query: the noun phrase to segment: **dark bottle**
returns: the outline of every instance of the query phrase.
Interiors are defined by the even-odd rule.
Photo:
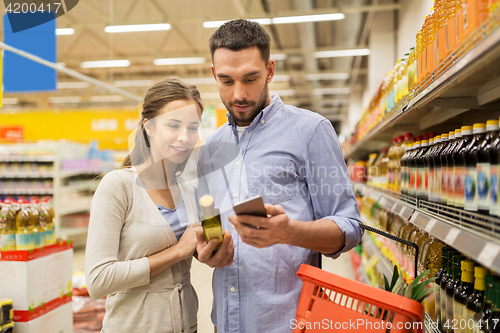
[[[409,157],[408,163],[410,168],[410,178],[409,191],[409,195],[413,197],[416,197],[416,190],[417,190],[416,186],[417,170],[416,161],[416,157],[420,151],[421,145],[422,136],[417,136],[417,141],[415,142],[413,152]]]
[[[471,126],[463,126],[461,129],[462,139],[458,143],[456,148],[452,154],[454,164],[455,174],[455,193],[454,200],[455,206],[460,208],[464,208],[464,198],[465,176],[465,151],[473,137],[472,128]]]
[[[435,307],[437,324],[439,329],[442,330],[441,325],[441,290],[440,286],[441,282],[443,276],[448,273],[447,269],[448,263],[448,257],[447,259],[449,247],[445,246],[441,250],[442,257],[441,268],[437,272],[435,276],[436,280],[434,281],[439,288],[436,289],[435,294],[436,294],[435,299]]]
[[[427,192],[426,196],[427,200],[429,200],[430,190],[431,181],[430,176],[430,164],[429,166],[430,159],[429,159],[432,154],[434,149],[435,149],[435,138],[433,137],[429,139],[429,148],[427,152],[424,157],[425,170],[424,171],[424,177],[425,187]]]
[[[440,157],[441,161],[442,176],[441,177],[441,191],[440,195],[441,199],[441,204],[447,205],[448,197],[448,180],[451,176],[450,173],[450,169],[448,163],[447,155],[449,155],[449,151],[451,150],[455,143],[455,131],[451,131],[448,135],[448,141],[442,152]]]
[[[450,328],[454,325],[454,319],[459,319],[454,317],[454,300],[453,298],[455,290],[460,286],[461,280],[461,269],[460,264],[465,258],[462,254],[459,253],[452,255],[452,278],[446,286],[446,318],[443,328],[449,325],[448,329],[448,333],[454,331]]]
[[[480,143],[484,140],[486,133],[486,127],[484,123],[476,123],[473,127],[473,132],[474,136],[468,145],[465,150],[465,179],[464,202],[464,209],[468,211],[478,211],[477,188],[477,153]]]
[[[407,193],[408,195],[408,185],[409,181],[407,180],[409,172],[408,163],[408,158],[412,151],[413,147],[413,137],[412,133],[406,133],[405,136],[404,142],[403,144],[405,148],[405,152],[402,157],[401,160],[401,193],[406,195]]]
[[[433,158],[435,173],[434,179],[435,183],[434,192],[434,202],[441,203],[441,191],[442,173],[441,156],[448,142],[448,133],[442,133],[441,136],[441,142],[435,152]]]
[[[492,311],[492,307],[496,284],[494,276],[488,274],[485,278],[485,292],[484,303],[481,311],[475,315],[474,319],[475,327],[474,332],[487,332],[488,328],[488,321],[491,315]]]
[[[490,215],[495,216],[500,216],[500,212],[498,200],[498,174],[499,170],[498,165],[500,150],[500,134],[497,134],[491,145],[490,154],[490,210]]]
[[[427,200],[427,196],[425,176],[425,156],[429,149],[429,144],[428,140],[422,140],[420,152],[415,156],[416,167],[417,169],[416,189],[417,199],[423,199]]]
[[[496,281],[495,280],[493,284],[494,288],[493,295],[492,310],[491,315],[488,320],[487,323],[487,332],[490,333],[499,333],[500,331],[500,289],[499,291],[500,284]]]
[[[452,155],[460,141],[462,137],[461,133],[461,129],[456,129],[454,132],[454,136],[455,138],[452,144],[446,153],[446,159],[448,167],[448,180],[446,198],[447,196],[447,205],[451,206],[455,206],[454,200],[455,200],[454,194],[455,178],[455,172],[454,165]]]
[[[434,159],[438,150],[440,149],[442,140],[441,135],[437,135],[439,136],[436,136],[434,141],[435,145],[433,150],[429,158],[430,173],[429,178],[430,176],[429,183],[429,201],[431,201],[436,202],[437,200],[437,183],[436,185],[437,179],[437,171],[436,167],[434,163]]]
[[[460,285],[454,292],[453,298],[454,300],[453,311],[453,315],[457,322],[460,329],[466,325],[466,320],[467,312],[466,305],[468,297],[474,292],[474,262],[469,260],[462,260],[461,263],[461,281]]]
[[[467,313],[465,318],[467,325],[467,332],[473,332],[475,325],[478,322],[475,319],[476,314],[481,312],[484,304],[485,288],[485,277],[488,272],[486,268],[479,266],[475,266],[474,283],[474,292],[469,296],[467,300],[466,307]]]
[[[490,166],[491,162],[490,155],[490,151],[492,148],[492,144],[499,134],[498,120],[488,120],[486,124],[486,137],[481,141],[477,150],[477,165],[476,169],[477,175],[477,204],[479,213],[488,215],[490,210],[490,188],[491,184],[490,177]]]
[[[452,280],[453,276],[453,256],[459,252],[451,248],[448,248],[446,259],[447,265],[446,271],[443,274],[441,279],[440,288],[440,303],[441,323],[443,332],[449,332],[445,326],[447,318],[447,311],[446,313],[447,306],[446,287],[448,283]]]

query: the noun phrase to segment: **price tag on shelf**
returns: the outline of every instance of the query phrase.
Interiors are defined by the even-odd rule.
[[[456,228],[451,228],[446,237],[444,240],[444,242],[450,245],[453,245],[454,242],[460,233],[460,230]]]
[[[476,260],[488,268],[492,265],[495,259],[500,252],[500,247],[496,244],[489,242],[487,242],[484,246],[482,250]]]
[[[410,222],[413,224],[415,224],[415,222],[419,214],[420,213],[416,212],[413,214],[412,215],[410,219]]]
[[[431,219],[428,223],[426,227],[425,226],[425,231],[429,233],[430,233],[433,227],[437,221],[436,219]]]
[[[391,211],[396,212],[396,209],[398,205],[397,202],[394,202],[393,206],[391,207]]]
[[[404,216],[405,210],[406,212],[406,208],[404,205],[400,210],[399,214],[400,216]]]
[[[380,199],[380,204],[383,206],[387,206],[388,201],[386,197],[385,196]]]

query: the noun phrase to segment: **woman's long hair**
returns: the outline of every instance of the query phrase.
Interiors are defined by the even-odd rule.
[[[144,99],[141,113],[141,117],[135,137],[135,144],[133,150],[124,160],[122,164],[123,168],[139,165],[145,162],[150,157],[150,139],[144,127],[144,120],[149,120],[153,119],[159,115],[159,110],[169,103],[174,101],[185,100],[191,100],[195,101],[203,113],[203,105],[201,99],[200,93],[194,85],[187,85],[177,78],[166,78],[149,88]],[[188,159],[183,162],[175,169],[177,174],[183,171]]]

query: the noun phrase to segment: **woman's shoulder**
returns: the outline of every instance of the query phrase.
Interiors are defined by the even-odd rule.
[[[101,181],[99,185],[102,185],[108,187],[129,187],[134,181],[134,172],[130,169],[118,169],[109,172],[105,174]]]

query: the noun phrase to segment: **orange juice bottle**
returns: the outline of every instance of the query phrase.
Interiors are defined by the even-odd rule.
[[[455,0],[449,0],[445,1],[446,13],[446,25],[445,23],[446,31],[446,43],[447,41],[446,49],[446,53],[445,57],[449,55],[453,51],[455,50],[457,43],[457,23],[456,18],[458,6],[460,6],[459,1]]]
[[[456,45],[457,47],[463,42],[465,34],[464,27],[464,8],[466,5],[463,0],[457,0],[456,3],[456,13],[455,17],[456,23],[456,35],[457,33]]]
[[[426,37],[425,46],[426,59],[425,74],[426,76],[434,70],[436,65],[435,60],[434,44],[436,33],[436,12],[433,6],[429,14],[428,14],[424,24],[425,24],[425,33]]]
[[[464,37],[466,38],[479,27],[480,24],[486,20],[489,16],[489,0],[464,0],[463,3],[464,12],[463,17],[465,35]]]
[[[447,46],[446,27],[446,23],[448,15],[447,14],[448,9],[446,5],[447,1],[441,0],[436,0],[435,4],[437,16],[437,29],[436,42],[436,46],[435,50],[437,55],[437,60],[436,66],[440,64],[442,60],[446,57],[447,53]]]

